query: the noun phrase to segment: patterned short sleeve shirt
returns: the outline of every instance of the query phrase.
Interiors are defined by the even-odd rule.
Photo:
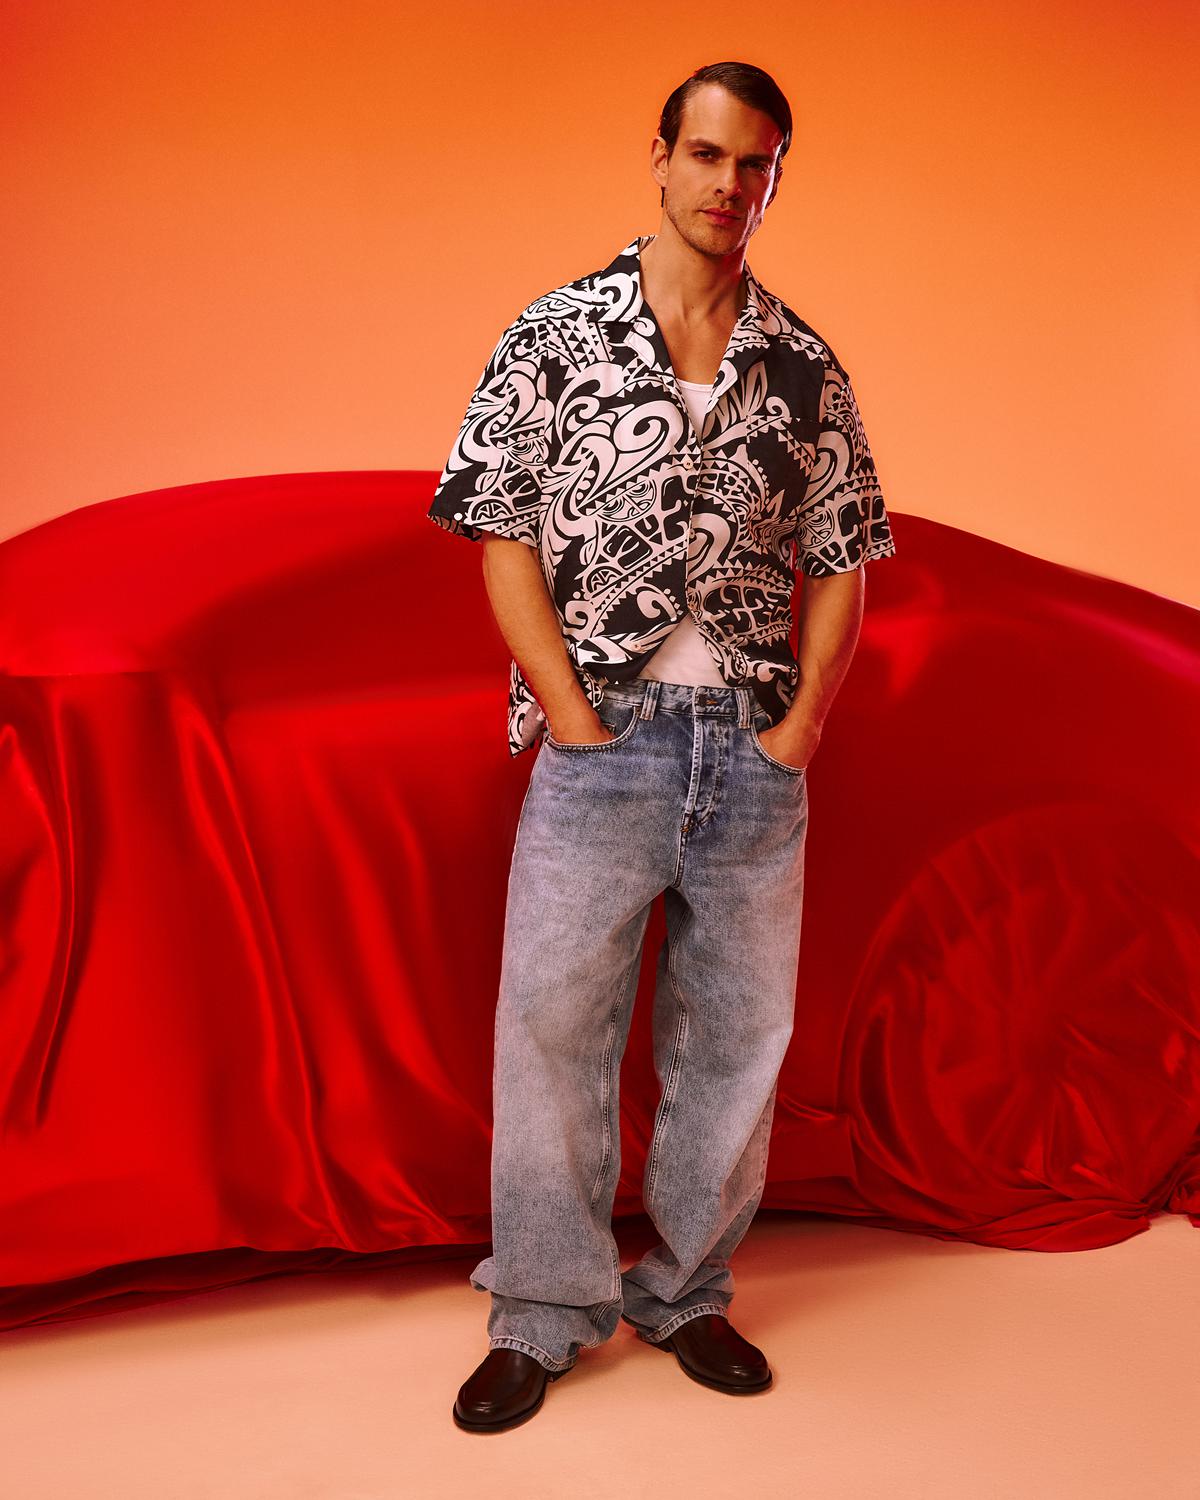
[[[604,680],[632,680],[689,611],[728,686],[747,686],[777,724],[794,698],[800,672],[790,642],[795,571],[811,577],[831,576],[896,553],[889,521],[849,377],[829,346],[743,266],[747,294],[712,389],[701,432],[696,431],[675,378],[663,332],[641,291],[640,253],[656,236],[636,237],[608,266],[538,297],[504,330],[479,380],[428,511],[428,517],[453,534],[480,541],[487,532],[535,547],[573,666],[591,705],[601,703]],[[512,756],[532,746],[547,727],[544,714],[515,660],[509,678],[508,739]]]

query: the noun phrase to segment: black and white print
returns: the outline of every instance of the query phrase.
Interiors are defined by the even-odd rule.
[[[427,514],[437,525],[474,541],[491,532],[535,547],[579,680],[593,707],[601,702],[604,679],[632,680],[689,610],[728,686],[749,686],[777,724],[794,698],[799,669],[790,645],[794,576],[826,577],[896,553],[888,518],[849,377],[827,343],[743,267],[747,294],[714,383],[700,435],[690,421],[660,326],[641,292],[640,255],[654,235],[636,237],[605,269],[561,286],[530,303],[500,337],[473,395]],[[515,660],[510,665],[508,737],[512,755],[532,746],[546,727],[544,715]]]

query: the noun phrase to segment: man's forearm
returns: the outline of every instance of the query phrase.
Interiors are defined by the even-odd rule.
[[[483,538],[485,583],[495,620],[515,660],[558,738],[571,741],[584,726],[598,721],[568,654],[556,608],[548,591],[535,548],[521,542],[506,538]]]
[[[485,583],[497,625],[558,738],[573,739],[597,719],[568,655],[558,614],[546,586],[536,551],[524,542],[488,536],[483,541]],[[806,578],[802,587],[798,654],[799,684],[786,716],[776,728],[782,742],[791,739],[798,745],[817,739],[852,660],[861,630],[865,581],[863,569],[826,578]]]
[[[826,578],[806,578],[802,587],[798,650],[799,684],[786,716],[777,727],[796,735],[819,734],[852,660],[860,634],[865,588],[864,571],[860,569]]]

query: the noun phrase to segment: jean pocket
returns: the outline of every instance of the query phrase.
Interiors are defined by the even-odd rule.
[[[596,743],[558,741],[547,728],[546,744],[556,750],[571,754],[594,752],[614,751],[629,742],[641,721],[640,714],[640,703],[614,701],[603,701],[597,711],[598,717],[614,736],[612,740]]]
[[[770,717],[765,710],[755,710],[749,730],[751,743],[758,756],[778,772],[797,779],[803,779],[806,774],[806,768],[793,766],[776,759],[763,746],[759,737],[759,729],[768,727],[771,722]]]

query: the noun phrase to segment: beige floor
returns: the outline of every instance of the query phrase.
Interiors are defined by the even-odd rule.
[[[763,1211],[737,1253],[736,1325],[772,1358],[775,1388],[759,1397],[729,1397],[688,1380],[672,1357],[640,1344],[626,1327],[548,1390],[542,1412],[508,1434],[462,1434],[449,1419],[455,1389],[486,1352],[485,1296],[467,1286],[465,1260],[408,1269],[275,1280],[78,1323],[5,1333],[0,1349],[0,1492],[11,1500],[243,1500],[390,1500],[394,1497],[539,1497],[810,1496],[822,1500],[1200,1500],[1200,1232],[1176,1216],[1158,1217],[1148,1232],[1109,1249],[1071,1254],[1008,1252]],[[641,1227],[620,1228],[626,1266],[647,1241]]]

